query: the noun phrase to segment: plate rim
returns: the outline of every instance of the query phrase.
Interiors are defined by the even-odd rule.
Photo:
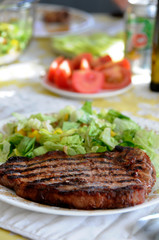
[[[61,89],[56,87],[53,83],[49,83],[46,78],[45,76],[40,79],[40,81],[41,85],[46,89],[52,92],[61,96],[76,99],[82,99],[80,100],[87,99],[95,99],[104,98],[113,97],[124,93],[128,91],[133,88],[133,84],[132,82],[127,86],[121,89],[115,90],[104,90],[98,93],[90,94],[86,94],[74,92]]]
[[[129,207],[125,208],[115,209],[106,209],[88,210],[72,209],[64,208],[53,206],[37,203],[20,197],[12,190],[2,185],[0,185],[0,200],[9,204],[23,209],[35,212],[50,214],[53,214],[67,216],[103,216],[116,214],[120,214],[142,209],[156,204],[159,203],[159,198],[153,199],[149,201],[145,201],[144,203]],[[0,130],[2,131],[3,126],[8,122],[13,121],[14,117],[8,117],[8,118],[0,120]],[[158,122],[152,120],[134,116],[135,119],[139,121],[139,119],[144,121],[145,119],[145,124],[156,122],[156,123]],[[29,116],[34,113],[33,112],[29,112],[31,113],[24,114],[24,116]],[[157,180],[154,186],[159,185],[159,178],[157,178]],[[150,129],[154,130],[153,128]],[[3,193],[1,191],[2,189]]]
[[[14,194],[14,199],[8,198],[9,197],[4,194],[2,196],[0,191],[0,200],[13,206],[21,208],[27,210],[35,212],[50,214],[53,214],[65,216],[104,216],[109,215],[126,213],[131,212],[136,210],[140,210],[147,207],[154,205],[159,203],[159,199],[154,199],[151,201],[140,204],[133,206],[125,208],[113,209],[105,209],[89,210],[71,209],[52,206],[41,204],[31,201],[24,199]],[[3,186],[0,186],[2,190],[4,187],[5,191],[7,189],[7,193],[12,193],[13,195],[13,191],[7,188]],[[30,203],[33,205],[29,205]]]

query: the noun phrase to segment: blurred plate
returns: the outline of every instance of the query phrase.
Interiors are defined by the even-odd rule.
[[[71,91],[67,90],[64,90],[56,87],[55,84],[51,83],[50,83],[45,79],[47,78],[42,78],[41,83],[43,87],[52,92],[61,96],[71,98],[84,100],[82,99],[88,99],[105,98],[110,97],[125,93],[127,91],[132,88],[132,84],[130,84],[127,86],[121,89],[115,90],[102,90],[101,92],[92,94],[85,94]]]
[[[51,4],[38,4],[37,7],[36,13],[36,17],[34,29],[34,37],[48,37],[56,35],[68,34],[72,34],[79,33],[87,31],[90,27],[92,27],[94,23],[94,19],[91,14],[88,13],[83,11],[68,7],[64,6],[57,5]],[[69,12],[70,16],[70,19],[68,24],[64,23],[65,24],[59,23],[48,23],[44,22],[43,17],[44,12],[47,11],[59,11],[64,10],[64,9]]]

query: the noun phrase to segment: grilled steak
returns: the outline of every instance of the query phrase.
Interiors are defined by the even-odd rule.
[[[82,155],[68,156],[62,152],[58,151],[49,152],[43,155],[30,159],[23,157],[12,157],[5,163],[0,166],[0,184],[15,190],[16,194],[22,197],[33,201],[50,205],[81,209],[100,209],[121,208],[143,203],[146,197],[151,190],[156,180],[156,175],[155,170],[149,158],[145,152],[139,149],[117,146],[113,151],[101,153],[93,153]]]

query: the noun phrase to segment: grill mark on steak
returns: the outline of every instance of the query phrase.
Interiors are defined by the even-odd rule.
[[[30,171],[32,171],[40,169],[44,169],[48,170],[50,166],[50,165],[46,164],[48,165],[41,165],[37,163],[37,165],[40,165],[38,166],[32,167],[32,165],[26,168],[26,165],[9,165],[4,168],[6,169],[10,168],[14,166],[14,168],[17,168],[13,170],[5,170],[4,174],[9,174],[20,173],[24,173]],[[115,166],[117,165],[111,162],[106,162],[102,161],[104,162],[100,162],[100,164],[111,165],[111,166],[110,165],[111,170],[117,170],[117,168],[113,168],[112,166],[115,165]],[[68,170],[69,172],[73,172],[74,170],[79,171],[83,171],[86,169],[82,168],[82,169],[77,168],[73,170]],[[63,163],[59,164],[51,165],[52,168],[56,168],[64,164]],[[136,167],[132,169],[134,170],[135,169],[142,169],[141,165],[140,167],[136,166]],[[136,163],[142,163],[142,160],[137,160]],[[70,163],[68,163],[66,164],[73,165],[74,165],[74,162]],[[99,163],[99,161],[94,161],[94,163]],[[103,167],[98,167],[99,169],[103,169]],[[23,167],[26,169],[19,169]],[[128,171],[132,171],[130,168]],[[81,163],[77,163],[75,164],[79,164]],[[95,167],[96,168],[91,168],[93,169],[97,168]],[[58,171],[55,172],[58,173]],[[82,162],[85,163],[87,162]],[[105,170],[107,170],[106,168]]]
[[[36,162],[33,167],[33,164],[27,166],[27,170],[26,167],[26,165],[18,165],[10,164],[5,167],[5,169],[6,169],[15,168],[15,170],[13,172],[12,170],[5,171],[5,174],[10,174],[10,171],[11,171],[11,174],[18,172],[17,173],[22,173],[30,171],[38,170],[39,169],[46,168],[47,171],[51,165],[51,168],[56,168],[62,166],[64,166],[64,164],[71,165],[81,165],[81,161],[77,162],[77,159],[75,162],[75,160],[70,163],[68,159],[64,159],[63,162],[58,163],[56,159],[51,159],[52,160],[54,160],[54,163],[50,163],[50,162],[50,158],[47,162],[47,165],[44,164],[46,164],[46,160],[40,163]],[[112,162],[110,162],[100,161],[100,158],[98,161],[94,161],[91,163],[96,164],[96,167],[98,167],[98,164],[102,164],[107,165],[113,169],[115,170],[117,168],[113,168],[112,166],[116,166],[116,164]],[[86,161],[82,161],[82,164],[86,164],[88,162]],[[1,166],[0,168],[3,169]],[[42,165],[43,164],[45,165]]]
[[[12,157],[4,164],[0,165],[0,183],[15,190],[18,195],[34,201],[52,205],[83,209],[112,208],[117,208],[131,206],[144,202],[145,198],[152,188],[156,179],[155,170],[149,158],[144,151],[127,147],[116,147],[112,152],[98,153],[92,153],[83,155],[69,156],[66,155],[62,152],[50,152],[32,159],[21,157]]]
[[[46,173],[46,172],[37,173],[33,173],[25,175],[9,175],[8,178],[9,179],[25,178],[36,177],[41,175],[53,175],[52,177],[46,178],[47,177],[40,179],[40,181],[44,181],[52,179],[63,178],[67,178],[79,176],[90,177],[90,175],[88,171],[86,171],[87,173],[84,172],[84,171],[81,173],[77,173],[74,171],[70,171],[64,172],[59,171],[55,172],[50,172],[47,174]],[[112,174],[111,177],[116,177],[114,176],[120,177],[124,177],[128,178],[128,175],[126,174]],[[110,177],[105,174],[104,174],[98,173],[100,174],[96,174],[96,178],[97,176],[100,177],[105,177],[109,178]],[[55,176],[53,174],[56,174],[59,173],[59,176]],[[71,172],[71,174],[67,174],[69,173]],[[33,178],[32,181],[33,183]],[[66,174],[63,174],[64,173]]]
[[[48,180],[62,178],[71,177],[82,176],[87,177],[91,176],[89,174],[81,173],[75,173],[72,175],[73,174],[67,175],[62,175],[62,174],[56,177],[55,176],[47,178],[43,178],[39,180],[41,181],[45,181]],[[9,175],[8,178],[11,179],[15,179],[19,178],[17,179],[24,178],[28,178],[38,176],[38,174],[30,174],[26,175],[19,175],[21,176],[17,175]],[[40,175],[45,174],[47,173],[43,172],[41,173],[40,174]],[[60,171],[59,173],[61,173]],[[34,182],[33,180],[32,182]]]
[[[73,186],[78,187],[76,190],[76,187],[74,191],[78,191],[79,189],[81,190],[85,190],[90,188],[94,188],[94,191],[98,186],[98,191],[107,188],[105,189],[109,189],[109,187],[108,183],[114,183],[114,181],[103,181],[102,184],[105,184],[104,187],[97,183],[96,184],[90,183],[88,183],[90,184],[85,186],[84,184],[87,183],[86,179],[73,178],[75,179],[71,179],[71,181],[65,181],[58,183],[60,182],[50,183],[49,186],[52,187],[57,188],[65,186]],[[115,182],[118,183],[125,183],[127,184],[126,186],[128,187],[128,183],[135,184],[139,182],[136,178],[136,180],[131,179],[129,180],[120,180]],[[33,188],[34,188],[36,183],[41,184],[41,180],[37,180],[30,183],[32,184],[28,185],[31,186]],[[50,180],[49,178],[46,180]],[[122,188],[125,187],[124,185]]]
[[[43,166],[39,166],[32,168],[23,169],[21,170],[20,168],[13,170],[8,170],[3,173],[2,172],[2,176],[4,174],[10,174],[23,173],[27,172],[26,173],[30,171],[36,171],[38,175],[38,172],[35,170],[44,169],[47,171],[49,170],[50,172],[50,165],[45,165]],[[54,169],[60,168],[62,165],[64,168],[64,164],[57,165],[57,164],[55,165],[51,165],[51,170]],[[68,170],[71,171],[83,171],[86,169],[82,168],[84,167],[80,168],[80,165],[78,169],[76,168],[72,170]],[[70,163],[72,164],[67,163],[67,165],[70,165],[68,166],[73,165],[73,166],[76,165],[80,164],[82,163]],[[103,169],[103,167],[99,167],[99,169]],[[92,169],[96,169],[96,167],[93,168],[92,166]],[[83,163],[81,164],[85,163],[87,162],[81,162]],[[104,168],[105,170],[107,169],[105,168]],[[114,170],[116,169],[115,167]],[[112,167],[111,169],[113,169]],[[56,172],[58,172],[57,170]],[[52,172],[53,174],[53,171]]]
[[[87,154],[86,155],[85,157],[83,154],[83,157],[79,155],[77,155],[76,161],[79,160],[92,159],[96,158],[94,159],[98,159],[106,157],[107,157],[108,160],[112,160],[112,157],[104,155],[97,156],[99,155],[93,153],[92,157]],[[67,160],[66,158],[62,158],[62,155],[61,157],[59,156],[60,157],[55,157],[47,159],[47,162],[50,162],[58,160],[62,161],[66,160],[67,162],[74,161],[75,159],[71,157],[68,156]],[[14,165],[12,161],[12,159],[13,159],[15,163],[18,162],[18,163],[22,162],[23,164],[23,161],[20,161],[19,157],[15,157],[15,160],[14,159],[14,157],[12,157],[6,162],[8,163],[8,167]],[[33,158],[35,159],[33,163],[28,164],[28,167],[34,166],[38,164],[41,164],[46,162],[46,160],[39,161],[39,159],[37,162],[35,161],[37,157]],[[33,161],[27,158],[22,157],[22,160],[27,160],[28,163]],[[26,165],[27,164],[23,165],[18,164],[20,165],[15,165],[15,166],[20,167],[22,167],[20,166],[25,167]],[[62,153],[59,150],[60,154]],[[96,157],[98,156],[98,158]],[[1,169],[1,165],[0,167]]]
[[[137,180],[135,180],[132,178],[133,179],[129,179],[123,180],[125,179],[121,180],[117,180],[116,182],[120,183],[137,182]],[[59,186],[64,185],[62,184],[66,182],[66,184],[67,182],[69,186],[69,183],[71,183],[73,179],[71,179],[71,182],[69,182],[64,181],[57,184],[56,181],[54,184],[50,184],[53,186],[54,185]],[[47,181],[52,179],[52,177],[48,178],[38,180],[32,181],[32,183],[36,183],[37,181],[40,182]],[[115,182],[110,180],[108,181],[103,181],[99,183],[111,183]],[[89,178],[89,175],[85,175],[85,180],[88,176]],[[71,176],[71,177],[75,177],[80,175],[73,175],[75,176]],[[61,176],[61,179],[65,177],[64,175],[62,178]],[[58,179],[56,177],[53,179]]]
[[[61,170],[55,170],[58,168],[53,168],[49,169],[48,166],[44,165],[44,166],[33,168],[25,170],[15,169],[17,170],[10,170],[6,171],[1,175],[7,174],[8,176],[8,178],[13,179],[18,177],[19,178],[27,178],[35,176],[35,177],[43,174],[47,175],[60,173],[61,175]],[[65,170],[65,168],[62,172],[66,174],[67,172],[67,174],[71,172],[71,173],[76,172],[82,171],[84,173],[86,170],[87,172],[89,171],[85,168],[75,168],[72,170]],[[110,166],[106,168],[104,168],[104,171],[110,171],[112,172],[113,170],[117,171],[121,171],[122,173],[122,170],[117,168],[114,168]],[[103,167],[97,165],[97,166],[91,168],[92,171],[97,169],[96,168],[98,167],[98,170],[103,170]],[[44,168],[46,168],[47,172],[41,171],[42,172],[36,171],[34,174],[34,170],[40,170]],[[121,174],[117,173],[119,174],[113,174],[113,176],[127,176],[127,174]],[[105,176],[105,174],[101,173],[103,174],[95,174],[98,176]],[[24,173],[22,174],[19,177],[19,173]],[[33,173],[29,174],[30,170]],[[137,168],[138,167],[134,168],[137,169]],[[128,170],[131,171],[133,170]],[[27,174],[24,174],[25,173]]]
[[[77,160],[89,159],[92,158],[90,159],[97,158],[101,158],[105,157],[107,153],[101,153],[101,155],[100,155],[97,153],[93,153],[93,154],[91,157],[89,154],[81,155],[83,154],[79,155],[75,155],[77,156],[76,159]],[[22,160],[25,161],[27,160],[28,163],[31,162],[35,163],[35,160],[38,159],[40,159],[40,157],[36,157],[35,156],[34,161],[31,159],[29,159],[25,157],[10,157],[7,162],[9,163],[16,162],[22,162]],[[55,155],[54,157],[48,153],[47,159],[48,157],[47,161],[58,160],[64,160],[65,158],[65,154],[63,152],[59,151],[60,154],[58,156],[56,151],[55,150]],[[74,162],[75,158],[73,157],[67,156],[67,159],[68,161],[73,160]],[[107,158],[109,160],[110,160],[114,157],[108,155]],[[39,161],[40,160],[38,160],[40,164],[41,163],[46,160]]]
[[[56,171],[50,171],[46,173],[47,172],[35,172],[35,173],[19,175],[19,174],[15,175],[17,174],[15,173],[21,173],[21,171],[17,172],[11,171],[5,172],[8,174],[8,178],[10,179],[23,178],[36,177],[42,175],[48,175],[53,174],[51,175],[57,174],[59,173],[61,178],[63,175],[61,174],[64,173],[66,174],[64,176],[67,177],[75,175],[77,174],[76,172],[82,171],[84,173],[80,174],[78,172],[78,175],[85,175],[86,177],[85,172],[89,172],[88,171],[87,169],[73,169],[75,170],[60,171],[62,170]],[[121,169],[113,168],[109,167],[111,168],[108,168],[104,169],[107,172],[104,175],[103,173],[97,174],[95,175],[97,176],[102,177],[106,176],[104,177],[110,177],[106,175],[108,174],[108,172],[113,171],[111,170],[120,171],[122,172]],[[125,173],[120,173],[118,174],[111,174],[111,176],[124,176],[128,177],[129,176]],[[91,169],[94,170],[96,169],[96,168],[97,167],[93,168]],[[103,169],[104,168],[98,168],[98,169],[103,170]],[[68,173],[72,173],[70,174]],[[54,179],[54,176],[53,177]],[[72,174],[73,173],[73,175]]]

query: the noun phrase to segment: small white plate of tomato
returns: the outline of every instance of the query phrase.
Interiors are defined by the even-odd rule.
[[[94,57],[89,53],[85,53],[70,59],[68,59],[61,56],[55,59],[51,64],[47,73],[45,77],[41,82],[44,87],[52,92],[60,95],[66,97],[81,99],[87,99],[108,97],[117,95],[123,93],[127,91],[132,87],[131,80],[131,68],[129,63],[127,59],[123,59],[117,62],[114,62],[109,55],[101,57]]]

